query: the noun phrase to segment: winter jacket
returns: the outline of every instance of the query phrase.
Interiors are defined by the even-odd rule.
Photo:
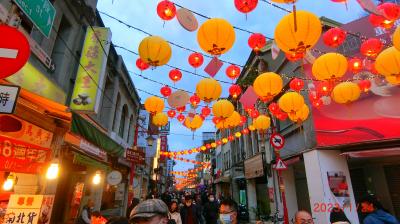
[[[193,204],[189,207],[185,206],[182,207],[180,211],[181,215],[182,222],[183,224],[187,224],[191,222],[188,220],[189,212],[191,209],[193,218],[192,221],[192,223],[195,224],[200,224],[201,220],[201,215],[200,211],[197,207],[197,206]]]
[[[400,223],[395,217],[388,213],[382,210],[378,209],[372,213],[368,214],[365,218],[363,222],[363,224],[400,224]]]
[[[217,224],[219,216],[219,204],[216,202],[208,202],[204,207],[203,214],[205,218],[207,224]]]
[[[172,212],[174,213],[170,213],[170,219],[171,219],[175,220],[176,224],[182,224],[181,215],[179,212]]]

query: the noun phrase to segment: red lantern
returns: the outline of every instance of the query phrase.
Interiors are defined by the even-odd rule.
[[[250,36],[248,40],[248,44],[250,48],[257,52],[263,48],[266,44],[266,39],[264,35],[260,33],[255,33],[251,35]]]
[[[310,91],[309,93],[309,97],[310,101],[314,101],[318,99],[318,95],[316,91]]]
[[[160,89],[160,93],[165,97],[167,97],[171,95],[172,91],[170,87],[168,86],[164,86]]]
[[[282,121],[286,120],[288,116],[287,113],[286,113],[282,111],[280,111],[280,112],[276,114],[276,118],[280,120],[281,121]]]
[[[319,83],[318,87],[318,91],[320,94],[321,95],[325,95],[323,96],[329,95],[332,89],[332,85],[327,81],[323,81]]]
[[[349,71],[351,71],[353,73],[357,73],[361,71],[363,69],[362,60],[358,58],[351,58],[353,59],[349,60],[348,67]]]
[[[323,106],[323,101],[320,99],[316,99],[318,100],[313,100],[312,103],[313,106],[317,108],[319,108],[322,104]]]
[[[228,139],[229,141],[233,141],[235,139],[234,136],[233,137],[232,135],[228,137]]]
[[[380,16],[373,14],[370,15],[369,19],[372,25],[376,27],[381,27],[387,29],[389,29],[393,27],[394,23],[400,16],[400,10],[398,5],[393,3],[388,2],[378,5],[377,7],[383,14],[385,16]]]
[[[240,74],[240,68],[238,66],[234,65],[231,65],[227,67],[226,72],[227,77],[233,80],[237,78]]]
[[[240,86],[238,85],[234,84],[229,88],[229,92],[233,99],[235,99],[241,94],[242,90]]]
[[[211,144],[206,144],[205,147],[206,145],[206,149],[211,149],[211,147],[212,149]]]
[[[242,114],[240,124],[241,126],[247,123],[247,118],[244,114],[243,116]]]
[[[182,75],[181,71],[177,69],[174,69],[169,72],[169,77],[174,83],[179,81],[180,79],[181,81]]]
[[[160,18],[164,20],[170,20],[174,18],[176,14],[176,8],[174,4],[168,0],[164,0],[160,2],[159,2],[157,6],[157,13]]]
[[[291,80],[290,84],[289,84],[291,89],[298,92],[304,87],[304,81],[298,78],[295,78]]]
[[[200,53],[195,52],[195,53],[190,54],[189,58],[188,59],[189,64],[193,67],[196,68],[200,67],[203,63],[204,62],[204,58],[202,54]]]
[[[167,114],[170,118],[174,118],[176,115],[176,111],[174,110],[169,110],[167,113]]]
[[[285,53],[285,55],[287,59],[287,60],[292,61],[297,61],[303,58],[304,57],[304,53],[301,53],[293,52],[291,53]]]
[[[361,90],[365,92],[368,92],[370,90],[371,86],[371,81],[369,80],[361,80],[358,84]]]
[[[216,143],[217,145],[221,145],[222,143],[222,141],[221,140],[217,140]]]
[[[255,110],[254,109],[251,113],[251,117],[254,119],[258,117],[260,115],[259,111]]]
[[[245,135],[249,134],[249,130],[246,128],[242,130],[241,133]]]
[[[136,65],[139,70],[143,71],[149,68],[149,65],[140,58],[139,57],[136,61]]]
[[[204,121],[206,118],[204,115],[201,114],[199,115],[202,120]]]
[[[278,114],[276,113],[280,112],[280,109],[278,104],[274,102],[272,103],[268,106],[269,111],[273,114]]]
[[[184,106],[176,108],[179,113],[183,113],[186,109],[186,106]]]
[[[201,111],[202,115],[206,117],[210,115],[211,111],[211,109],[210,108],[206,106],[207,107],[203,107]]]
[[[339,28],[331,28],[323,34],[323,40],[325,44],[326,45],[334,48],[339,46],[340,45],[345,41],[346,37],[346,32],[343,30]]]
[[[383,45],[381,41],[379,39],[375,38],[371,38],[363,42],[360,48],[361,53],[365,56],[372,57],[376,57],[381,51],[383,47]]]
[[[235,0],[234,3],[237,10],[243,13],[248,13],[254,10],[256,7],[258,3],[258,0]]]
[[[179,122],[183,122],[185,120],[185,116],[183,114],[179,114],[177,117],[177,119]]]
[[[245,106],[244,110],[250,115],[253,110],[254,110],[254,106]]]
[[[194,95],[190,97],[190,101],[192,106],[194,107],[198,107],[197,106],[200,102],[201,99],[195,94]]]
[[[212,121],[216,126],[220,121],[221,123],[221,118],[217,117],[213,117]]]

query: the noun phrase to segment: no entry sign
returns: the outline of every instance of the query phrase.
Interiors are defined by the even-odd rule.
[[[282,149],[284,147],[284,143],[285,143],[284,137],[277,133],[273,133],[270,138],[270,144],[276,149]]]
[[[0,34],[1,32],[0,39],[0,79],[5,78],[14,74],[20,70],[27,62],[29,58],[30,54],[30,46],[28,41],[24,34],[17,30],[16,28],[5,25],[0,25]]]

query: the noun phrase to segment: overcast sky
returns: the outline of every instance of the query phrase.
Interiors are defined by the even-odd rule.
[[[105,12],[154,35],[158,35],[167,40],[201,52],[198,46],[195,32],[189,32],[182,28],[176,19],[164,23],[157,15],[156,8],[159,1],[153,0],[99,0],[97,9],[101,12]],[[209,17],[225,18],[235,26],[240,27],[272,37],[276,24],[286,13],[263,2],[259,2],[257,8],[246,16],[236,10],[233,0],[175,0],[176,3]],[[297,9],[310,11],[320,16],[324,16],[345,23],[356,19],[364,13],[355,0],[349,0],[348,9],[342,4],[334,3],[329,0],[298,0]],[[195,132],[194,141],[191,131],[183,127],[178,121],[174,120],[171,125],[171,134],[169,138],[170,150],[175,151],[201,146],[201,132],[206,131],[214,131],[214,127],[211,121],[204,122],[203,127]],[[137,52],[140,41],[148,35],[129,28],[103,15],[105,26],[110,27],[113,35],[112,40],[115,45],[122,46]],[[247,45],[248,33],[236,30],[236,41],[232,49],[221,57],[221,59],[241,65],[245,64],[250,53],[250,49]],[[187,57],[191,52],[172,46],[172,57],[169,64],[187,70],[194,71],[187,62]],[[159,91],[162,86],[154,83],[132,74],[132,79],[137,89],[145,90],[151,93],[160,95]],[[173,85],[167,76],[170,68],[166,66],[143,72],[146,77],[157,80],[169,85]],[[196,84],[201,78],[191,74],[183,73],[183,79],[174,86],[194,92]],[[136,56],[123,50],[117,49],[118,53],[123,56],[127,69],[137,73],[141,72],[135,67]],[[180,161],[174,170],[182,171],[194,166]],[[215,78],[229,81],[225,75],[225,68],[229,65],[225,64]],[[206,75],[203,69],[210,59],[206,58],[202,68],[197,70],[198,73]],[[223,96],[227,96],[229,84],[223,84]],[[143,102],[149,95],[138,90]],[[204,22],[203,18],[197,17],[200,24]],[[194,155],[185,158],[194,159]],[[291,8],[287,4],[282,7]]]

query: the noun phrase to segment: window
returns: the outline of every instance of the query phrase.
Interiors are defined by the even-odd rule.
[[[117,100],[115,106],[115,110],[114,114],[113,123],[112,130],[114,130],[115,132],[116,128],[116,121],[117,115],[119,112],[120,99],[120,95],[118,93]]]
[[[127,105],[124,105],[122,109],[120,122],[119,129],[119,133],[118,133],[121,138],[124,138],[125,126],[125,125],[127,118],[128,114],[128,110]]]
[[[130,129],[132,129],[133,119],[133,115],[131,115],[129,121],[128,133],[127,140],[126,140],[129,144],[131,136],[131,134],[135,131]]]

